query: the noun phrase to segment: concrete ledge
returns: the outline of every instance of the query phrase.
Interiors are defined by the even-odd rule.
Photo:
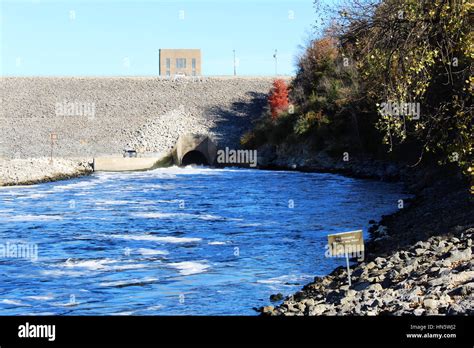
[[[152,158],[140,158],[118,157],[99,157],[94,159],[93,165],[94,171],[133,171],[148,170],[156,168],[161,166],[165,166],[168,164],[165,157],[159,158],[154,157]]]

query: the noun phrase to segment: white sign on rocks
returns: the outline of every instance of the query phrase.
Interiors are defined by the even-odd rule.
[[[365,249],[364,247],[363,232],[362,230],[354,231],[328,235],[328,244],[330,255],[334,257],[345,256],[347,255],[351,257],[360,257],[363,253]]]
[[[349,256],[354,257],[358,257],[359,260],[363,260],[364,256],[364,249],[363,232],[364,231],[360,230],[348,232],[328,235],[328,249],[330,256],[335,257],[345,256],[346,260],[348,279],[349,286],[351,286],[351,282],[349,262]]]

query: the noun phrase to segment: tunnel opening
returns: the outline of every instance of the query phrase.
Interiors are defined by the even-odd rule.
[[[201,165],[209,165],[209,164],[205,156],[201,152],[194,150],[185,154],[182,159],[181,164],[183,166],[192,165],[190,164]]]

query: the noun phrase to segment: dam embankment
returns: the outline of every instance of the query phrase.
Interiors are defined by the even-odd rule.
[[[59,157],[92,157],[105,155],[120,154],[124,148],[130,147],[142,152],[161,153],[169,151],[175,144],[180,134],[188,133],[209,135],[218,145],[236,147],[243,132],[250,128],[252,122],[267,105],[266,97],[273,81],[273,77],[208,77],[197,80],[183,79],[175,81],[151,77],[104,77],[100,78],[84,77],[2,77],[0,81],[1,106],[0,111],[0,158],[15,158],[49,157],[51,152],[51,133],[55,134],[54,138],[53,155]]]

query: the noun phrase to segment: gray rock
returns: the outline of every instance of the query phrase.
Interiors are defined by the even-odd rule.
[[[386,263],[386,259],[381,257],[377,257],[374,261],[378,266],[379,264],[379,266],[384,264]]]
[[[374,283],[376,284],[371,284],[367,289],[370,291],[376,291],[378,292],[383,290],[383,287],[378,283]]]
[[[395,263],[399,263],[403,261],[401,257],[400,258],[400,253],[398,252],[396,252],[391,258],[390,260]]]
[[[350,274],[354,277],[352,278],[357,278],[365,276],[368,274],[367,269],[361,268],[359,268],[355,270]]]
[[[373,300],[373,301],[369,303],[369,306],[372,307],[379,307],[383,305],[383,304],[380,300],[376,299]]]
[[[261,309],[262,313],[267,314],[272,314],[274,310],[274,307],[272,306],[265,306]]]
[[[452,304],[450,304],[446,312],[447,315],[457,315],[465,313],[465,308],[462,308],[464,307],[458,304],[454,303]]]
[[[373,284],[369,282],[361,282],[353,285],[353,289],[357,291],[362,291],[368,288],[368,287]]]
[[[465,296],[469,295],[473,293],[474,286],[474,282],[471,282],[460,286],[449,292],[449,295],[452,296]]]
[[[431,243],[427,241],[426,242],[421,241],[417,242],[414,246],[415,248],[428,249],[431,247]]]
[[[400,272],[399,270],[400,275],[407,275],[414,271],[414,269],[413,265],[408,265],[405,267],[401,268]]]
[[[366,269],[369,270],[374,269],[372,268],[376,267],[376,264],[373,262],[371,262],[366,265]]]
[[[296,308],[294,303],[289,303],[288,306],[288,311],[291,312],[299,312],[300,310],[297,306]]]
[[[403,298],[403,300],[410,302],[415,303],[420,301],[420,297],[423,293],[422,289],[418,286],[415,287],[407,292],[402,298]]]
[[[423,315],[425,311],[425,309],[421,308],[416,308],[413,312],[414,315],[419,316]]]
[[[274,302],[279,301],[283,299],[283,294],[279,293],[278,294],[274,294],[270,295],[270,301]]]
[[[296,301],[300,301],[304,299],[305,298],[305,294],[301,291],[296,292],[293,296],[293,297],[295,300]]]
[[[352,289],[349,289],[351,290],[347,290],[345,293],[345,296],[349,298],[353,298],[357,293],[357,291]]]
[[[340,303],[342,304],[338,307],[337,308],[337,314],[342,315],[350,313],[353,309],[353,304],[348,302],[344,302],[346,303]]]
[[[304,312],[306,308],[306,307],[305,303],[301,302],[297,304],[297,309],[298,307],[299,311]]]
[[[434,299],[427,299],[423,300],[423,306],[427,309],[437,309],[438,305],[438,301]]]
[[[458,273],[452,274],[449,277],[452,283],[455,284],[470,282],[474,279],[474,270],[466,270],[468,271],[463,271]]]
[[[324,304],[317,304],[319,305],[315,305],[312,311],[312,312],[309,313],[312,315],[319,315],[325,312],[329,308]]]
[[[425,254],[427,250],[423,248],[418,248],[416,249],[415,250],[415,254],[418,256]]]
[[[462,251],[459,250],[451,251],[449,257],[445,260],[448,265],[448,266],[455,262],[463,261],[467,261],[471,259],[472,255],[472,251],[471,248],[468,248]]]
[[[428,280],[428,285],[431,287],[440,286],[438,285],[445,284],[449,284],[450,280],[449,277],[445,276],[441,276],[443,277],[436,278],[429,281]]]
[[[329,292],[326,296],[326,302],[336,304],[341,302],[339,301],[343,298],[343,294],[341,293],[337,290]]]
[[[445,294],[446,295],[441,295],[438,300],[438,303],[439,307],[447,307],[451,302],[451,297],[449,295]]]
[[[444,268],[439,268],[438,273],[437,272],[438,276],[444,277],[442,276],[447,276],[453,271],[450,268],[446,268],[442,267]]]

